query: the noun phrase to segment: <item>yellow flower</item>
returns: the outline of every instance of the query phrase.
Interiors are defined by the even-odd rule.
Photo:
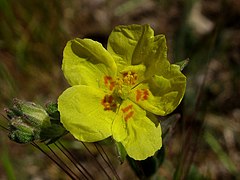
[[[127,26],[117,26],[111,33],[108,41],[107,50],[98,42],[88,39],[75,39],[68,42],[64,50],[63,64],[62,67],[64,74],[69,83],[72,87],[65,90],[58,100],[59,109],[61,117],[61,121],[66,129],[77,139],[81,141],[92,142],[102,140],[110,136],[115,140],[123,145],[129,156],[137,160],[143,160],[152,155],[161,148],[162,144],[160,124],[153,120],[154,115],[159,115],[163,116],[172,112],[179,104],[185,92],[186,80],[185,76],[182,74],[178,65],[170,64],[167,58],[167,50],[165,36],[161,35],[154,36],[154,32],[149,25],[131,25]]]

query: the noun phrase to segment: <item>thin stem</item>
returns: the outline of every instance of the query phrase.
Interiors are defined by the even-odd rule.
[[[60,147],[55,143],[53,144],[68,158],[72,163],[79,171],[85,178],[85,179],[89,179],[88,178],[77,165],[68,155],[68,154],[65,153],[63,149],[60,148],[62,147]]]
[[[0,124],[0,127],[7,131],[9,131],[9,129]],[[4,115],[1,113],[1,115],[4,119],[8,121],[8,118]]]
[[[108,178],[109,179],[111,180],[112,179],[108,174],[103,167],[99,162],[94,156],[93,154],[85,144],[84,142],[81,142],[89,153],[93,158],[99,166],[104,173]]]
[[[55,143],[54,143],[61,151],[74,165],[81,173],[86,179],[89,179],[85,174],[86,173],[90,178],[90,179],[94,179],[84,166],[79,162],[77,162],[73,154],[59,141],[58,140],[58,144],[62,147],[60,147]],[[77,165],[78,164],[83,170],[80,169]],[[67,154],[62,150],[64,150],[69,154]]]
[[[5,127],[0,124],[0,127],[7,131],[9,131],[9,129]]]
[[[95,146],[97,150],[100,154],[102,158],[108,166],[109,166],[113,173],[116,178],[116,179],[120,180],[120,178],[117,173],[107,154],[104,150],[102,146],[98,143],[94,143]],[[101,152],[98,147],[98,145],[101,149]],[[104,153],[105,157],[103,156]],[[102,153],[103,151],[103,154]]]
[[[75,177],[70,174],[64,167],[63,168],[61,164],[48,154],[39,146],[35,143],[34,142],[30,143],[36,148],[42,152],[44,154],[50,159],[61,169],[72,179],[75,179]]]
[[[59,157],[52,149],[49,145],[46,145],[48,148],[60,162],[73,174],[76,178],[73,179],[78,179],[78,176],[65,164],[64,161],[59,158]]]
[[[74,158],[76,157],[69,151],[67,149],[59,140],[59,144],[69,153],[71,157],[76,161],[75,159],[76,159],[78,158]],[[93,177],[84,166],[80,163],[79,164],[82,168],[88,175],[88,177],[89,175],[91,179],[95,179]],[[77,161],[77,163],[78,163],[78,162]]]

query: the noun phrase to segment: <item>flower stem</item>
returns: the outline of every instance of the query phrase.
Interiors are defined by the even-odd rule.
[[[55,144],[62,152],[74,165],[82,174],[86,179],[89,179],[90,176],[90,179],[94,179],[93,177],[83,165],[79,162],[77,162],[76,157],[62,144],[59,140],[58,143],[61,147],[59,147],[55,142]],[[68,155],[62,150],[64,150],[70,155]],[[82,170],[76,165],[78,164],[82,169]]]
[[[59,158],[59,157],[52,149],[49,145],[46,145],[48,148],[60,162],[75,176],[75,178],[73,176],[73,179],[80,179],[79,178],[66,164],[67,163],[63,163],[65,162]]]
[[[96,161],[96,162],[104,173],[108,178],[110,180],[112,179],[108,174],[104,168],[94,156],[94,155],[86,145],[84,142],[81,142],[86,149],[89,153]]]
[[[39,146],[35,143],[34,142],[30,143],[36,148],[42,152],[44,154],[50,159],[61,169],[72,179],[77,179],[63,167],[62,166],[62,165],[51,156],[47,153]]]
[[[94,143],[94,145],[102,158],[112,171],[117,180],[120,180],[120,178],[117,173],[107,154],[104,150],[102,146],[98,143]],[[100,151],[98,147],[98,145],[101,149]],[[103,155],[104,153],[104,157]]]

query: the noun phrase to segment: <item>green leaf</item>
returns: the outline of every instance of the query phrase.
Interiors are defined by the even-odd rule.
[[[94,87],[98,87],[103,85],[103,76],[108,76],[115,77],[116,73],[116,65],[112,57],[107,50],[103,48],[101,44],[95,41],[88,39],[78,39],[78,38],[68,42],[64,50],[62,67],[64,74],[70,85],[88,85]]]
[[[1,147],[1,153],[0,157],[1,165],[3,169],[6,173],[7,179],[11,180],[15,180],[17,179],[14,171],[14,166],[12,165],[16,163],[15,162],[11,160],[11,157],[9,153],[8,153],[9,151],[7,147],[9,146],[7,145],[3,145],[5,146]],[[19,180],[19,175],[17,176],[18,178]]]
[[[231,173],[233,174],[237,174],[238,171],[236,167],[232,161],[227,154],[226,154],[221,146],[217,140],[213,135],[206,131],[204,135],[204,137],[206,141],[212,149],[217,155],[225,168]]]
[[[67,89],[58,99],[58,106],[60,113],[62,123],[67,130],[70,131],[73,136],[77,139],[81,141],[91,142],[98,141],[102,140],[112,135],[111,128],[113,119],[115,118],[115,112],[108,110],[104,110],[104,106],[101,103],[105,95],[105,94],[102,90],[87,86],[83,85],[78,85]]]

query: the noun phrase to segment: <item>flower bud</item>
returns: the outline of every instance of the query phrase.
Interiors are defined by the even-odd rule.
[[[66,133],[66,130],[64,129],[56,115],[58,113],[57,109],[57,105],[55,105],[55,110],[53,107],[51,113],[52,114],[48,114],[46,110],[41,106],[31,102],[21,101],[23,100],[14,99],[13,103],[13,107],[9,109],[5,109],[6,112],[9,119],[9,131],[10,129],[9,135],[10,139],[18,143],[28,143],[32,142],[36,140],[53,142]],[[53,119],[51,115],[55,115]]]
[[[31,142],[37,138],[37,137],[34,136],[38,135],[36,134],[34,128],[23,122],[21,118],[19,117],[15,117],[17,118],[12,119],[11,123],[10,128],[9,138],[14,141],[18,143],[26,143]]]

